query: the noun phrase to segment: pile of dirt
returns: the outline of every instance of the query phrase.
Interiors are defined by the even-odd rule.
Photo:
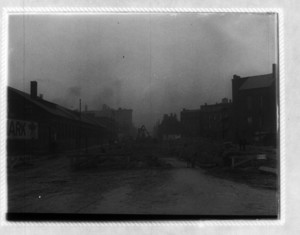
[[[152,155],[134,155],[136,156],[132,156],[127,166],[127,168],[167,168],[171,168],[172,166],[171,164],[167,163],[159,158],[158,156]]]
[[[136,155],[106,156],[94,156],[82,157],[74,163],[70,165],[73,170],[83,170],[104,169],[108,170],[113,169],[131,169],[154,168],[171,168],[172,166],[162,160],[158,157],[154,155],[150,154],[134,154]]]
[[[246,184],[252,187],[267,189],[273,190],[277,190],[278,188],[278,178],[276,175],[272,174],[267,174],[263,173],[256,168],[254,167],[243,168],[239,169],[239,168],[234,169],[222,167],[214,167],[216,168],[206,169],[205,174],[207,174],[215,177],[234,181],[234,182]]]

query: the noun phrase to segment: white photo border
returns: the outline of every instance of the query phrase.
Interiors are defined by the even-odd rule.
[[[283,24],[284,18],[282,9],[278,8],[95,8],[76,8],[62,7],[64,8],[48,7],[17,7],[15,8],[2,8],[1,52],[2,56],[1,61],[1,74],[2,78],[0,81],[0,129],[1,127],[0,137],[0,226],[34,226],[38,225],[47,226],[121,226],[140,225],[144,226],[151,225],[194,225],[202,227],[207,226],[280,226],[285,225],[286,209],[286,198],[285,194],[286,186],[286,162],[285,139],[285,128],[286,124],[285,109],[285,80],[284,37]],[[45,14],[50,15],[70,14],[75,15],[86,14],[103,14],[110,13],[114,14],[121,13],[130,13],[134,14],[141,13],[219,13],[273,13],[277,14],[277,29],[279,72],[279,94],[276,95],[279,97],[279,105],[277,118],[278,122],[278,128],[277,132],[280,138],[279,143],[280,173],[279,182],[280,200],[279,202],[280,208],[278,212],[280,218],[276,220],[266,220],[262,219],[256,220],[210,220],[188,221],[149,221],[145,222],[141,221],[131,222],[65,222],[12,222],[6,220],[7,204],[7,167],[6,157],[7,155],[6,148],[7,96],[8,68],[8,45],[9,39],[8,37],[9,15],[41,15]]]

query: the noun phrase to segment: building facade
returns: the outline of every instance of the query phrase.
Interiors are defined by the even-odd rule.
[[[232,89],[234,120],[235,125],[234,129],[235,135],[235,140],[242,138],[246,138],[248,143],[258,143],[266,145],[276,145],[277,116],[276,97],[277,66],[273,63],[272,72],[273,73],[249,77],[240,77],[234,74],[232,81]]]
[[[181,128],[182,136],[187,137],[196,137],[200,136],[201,132],[201,126],[200,128],[201,122],[201,111],[202,110],[198,109],[193,110],[183,109],[180,114]]]
[[[102,110],[91,111],[87,111],[87,110],[83,113],[90,115],[98,119],[108,120],[112,123],[116,123],[114,125],[115,130],[120,134],[118,135],[128,135],[133,136],[134,134],[134,128],[132,118],[133,109],[122,109],[124,108],[113,109],[106,105],[103,105]]]
[[[82,114],[79,112],[72,111],[57,104],[45,100],[37,96],[37,82],[31,82],[31,95],[8,86],[7,143],[8,154],[22,154],[31,153],[54,152],[69,149],[79,149],[104,143],[109,139],[111,134],[105,126],[97,120]]]
[[[162,121],[158,126],[158,134],[159,138],[166,140],[168,140],[180,138],[181,134],[181,124],[179,120],[178,121],[177,116],[178,115],[170,113],[172,114],[165,114]]]
[[[231,140],[232,136],[232,103],[227,98],[223,98],[221,103],[218,103],[209,105],[207,104],[201,105],[200,109],[192,110],[183,109],[181,112],[181,119],[182,135],[186,137],[203,137],[221,140]]]
[[[210,105],[205,104],[201,106],[200,129],[201,136],[217,140],[221,140],[226,141],[232,140],[232,102],[227,99],[228,98],[223,98],[221,103],[218,103]]]

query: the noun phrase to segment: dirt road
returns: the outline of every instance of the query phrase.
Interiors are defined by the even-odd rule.
[[[186,168],[186,164],[173,158],[164,158],[163,160],[172,165],[172,168],[133,169],[121,170],[99,170],[73,172],[59,160],[42,163],[46,165],[34,169],[16,171],[9,175],[9,212],[80,213],[116,213],[153,214],[228,215],[277,215],[277,194],[275,190],[259,189],[227,180],[213,177],[204,173],[202,169]]]

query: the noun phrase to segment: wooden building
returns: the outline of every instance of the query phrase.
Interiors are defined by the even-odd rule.
[[[79,112],[73,111],[51,102],[45,100],[41,97],[37,97],[37,82],[31,82],[31,95],[8,86],[8,103],[7,146],[8,154],[23,154],[34,153],[55,152],[70,149],[79,149],[101,144],[106,142],[113,137],[114,133],[98,120],[87,115],[83,115]]]

